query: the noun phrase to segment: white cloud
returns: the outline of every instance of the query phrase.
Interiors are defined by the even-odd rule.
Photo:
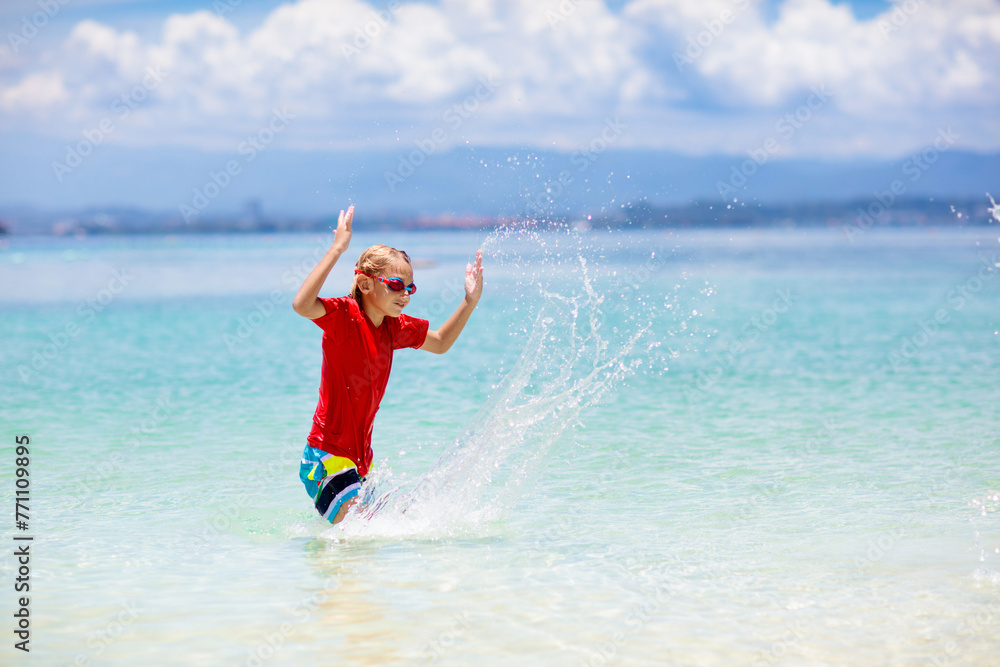
[[[857,21],[846,4],[834,6],[826,0],[787,0],[774,23],[768,26],[762,19],[758,8],[746,7],[742,0],[723,0],[705,4],[697,14],[680,12],[677,0],[635,0],[626,11],[631,18],[656,27],[650,38],[656,39],[665,33],[682,36],[681,43],[674,45],[676,52],[687,59],[679,67],[696,69],[717,100],[732,105],[774,106],[793,101],[797,93],[822,83],[839,91],[837,107],[850,113],[897,112],[911,105],[947,106],[960,94],[966,101],[994,107],[1000,100],[1000,77],[985,72],[1000,54],[1000,5],[984,0],[939,3],[911,0],[869,21]],[[728,11],[732,18],[726,23],[721,22],[722,11]],[[689,40],[702,47],[688,53]],[[716,36],[706,21],[718,27]],[[901,10],[912,5],[912,13]]]
[[[78,23],[58,48],[34,62],[5,59],[0,86],[4,126],[75,136],[110,114],[111,101],[135,88],[151,65],[168,73],[109,141],[148,144],[189,144],[226,150],[269,119],[273,107],[287,106],[297,117],[281,140],[302,148],[381,146],[423,137],[442,124],[447,109],[469,97],[485,76],[503,81],[496,91],[475,102],[469,121],[449,130],[449,141],[570,146],[587,143],[611,116],[620,115],[631,124],[620,145],[672,148],[697,153],[746,150],[768,135],[783,115],[807,99],[811,87],[825,85],[833,97],[781,150],[815,154],[893,154],[923,145],[939,124],[962,124],[968,146],[999,149],[1000,72],[1000,4],[991,0],[907,1],[871,20],[857,20],[846,5],[824,0],[786,0],[774,21],[765,20],[760,3],[747,0],[634,0],[618,13],[596,0],[442,0],[439,6],[407,1],[390,14],[359,0],[303,0],[275,8],[257,28],[245,33],[209,10],[165,18],[159,38],[145,41],[134,33],[92,21]]]
[[[17,84],[0,91],[0,108],[5,112],[13,114],[22,113],[47,115],[53,107],[68,100],[69,96],[61,76],[57,72],[47,71],[28,75]]]

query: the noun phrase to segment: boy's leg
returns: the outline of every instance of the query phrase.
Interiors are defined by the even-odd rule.
[[[334,524],[342,520],[350,507],[356,502],[361,483],[356,466],[351,460],[333,455],[307,445],[304,451],[300,467],[300,478],[320,515]]]
[[[331,520],[331,524],[336,524],[343,520],[350,508],[354,506],[359,498],[354,497],[342,503],[335,517]]]

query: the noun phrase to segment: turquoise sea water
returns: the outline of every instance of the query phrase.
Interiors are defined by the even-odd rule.
[[[838,231],[794,231],[355,234],[350,256],[376,241],[406,248],[417,264],[411,313],[440,324],[458,302],[465,263],[483,247],[486,283],[483,301],[454,349],[444,356],[401,350],[374,430],[375,467],[366,491],[381,506],[332,529],[315,517],[296,473],[315,405],[320,363],[320,330],[290,310],[293,292],[332,239],[318,235],[192,237],[12,238],[0,253],[1,498],[5,506],[2,662],[24,657],[13,648],[14,535],[31,535],[31,661],[47,665],[297,665],[306,663],[376,665],[1000,665],[1000,226],[954,231],[869,231],[851,243]],[[30,529],[15,529],[15,438],[30,435]],[[350,267],[336,267],[323,295],[346,293]]]

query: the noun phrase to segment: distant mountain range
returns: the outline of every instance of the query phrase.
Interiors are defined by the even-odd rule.
[[[894,160],[825,160],[744,155],[690,157],[662,151],[622,149],[590,153],[514,148],[461,147],[431,152],[414,145],[396,151],[304,152],[268,148],[250,161],[246,155],[175,149],[98,146],[70,172],[57,174],[52,163],[64,160],[66,142],[40,142],[13,141],[0,164],[0,216],[13,234],[47,232],[57,225],[122,231],[172,227],[179,231],[205,229],[280,229],[305,227],[328,220],[349,203],[356,204],[358,225],[477,226],[498,218],[558,220],[635,220],[640,211],[662,210],[692,224],[772,224],[775,216],[802,224],[827,206],[826,218],[842,218],[891,197],[888,214],[892,224],[903,224],[903,204],[938,218],[958,204],[972,216],[988,204],[987,191],[1000,198],[1000,155],[935,150]]]
[[[539,211],[537,215],[501,216],[433,214],[411,215],[382,214],[365,216],[355,222],[355,229],[362,231],[380,230],[487,229],[502,225],[522,225],[534,227],[569,227],[579,230],[595,228],[780,228],[827,227],[840,228],[849,238],[875,227],[961,227],[1000,223],[1000,207],[988,200],[935,200],[878,196],[869,200],[861,199],[838,202],[793,203],[772,205],[738,203],[725,205],[709,202],[698,202],[682,206],[659,206],[642,202],[597,215],[573,216]],[[337,225],[334,216],[264,216],[256,205],[250,205],[242,215],[203,217],[189,221],[174,213],[157,213],[133,209],[93,209],[56,217],[39,213],[27,214],[15,221],[0,218],[0,233],[72,235],[114,234],[256,233],[328,231]]]

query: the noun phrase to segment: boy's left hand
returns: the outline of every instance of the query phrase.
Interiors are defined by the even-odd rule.
[[[475,264],[467,264],[465,283],[466,302],[473,306],[477,304],[481,296],[483,286],[482,271],[482,250],[476,252]]]

